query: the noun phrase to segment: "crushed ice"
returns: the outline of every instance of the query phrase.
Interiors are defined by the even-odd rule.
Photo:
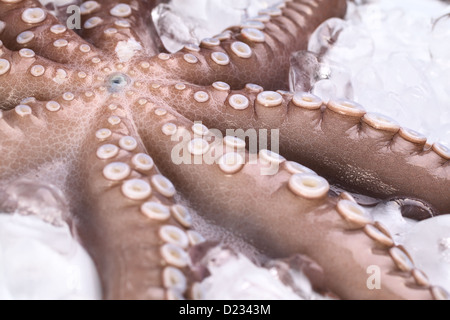
[[[241,24],[241,22],[250,17],[258,15],[259,11],[280,3],[280,0],[173,0],[168,3],[160,4],[153,12],[153,20],[163,42],[167,50],[174,52],[180,50],[185,45],[191,43],[199,44],[202,39],[213,36],[220,33],[228,27]]]
[[[27,299],[62,299],[66,300],[81,299],[97,299],[101,298],[99,279],[94,265],[88,254],[72,236],[69,226],[64,222],[63,218],[67,217],[68,209],[64,197],[59,189],[53,186],[24,180],[20,180],[10,184],[6,190],[0,190],[0,299]]]
[[[295,68],[290,72],[295,75],[309,73],[309,78],[318,78],[312,91],[326,100],[337,97],[352,99],[363,105],[368,111],[382,113],[396,120],[402,125],[423,133],[429,138],[429,142],[440,141],[450,146],[450,58],[450,6],[447,2],[431,0],[379,0],[377,1],[364,1],[356,7],[352,2],[345,20],[332,19],[322,25],[313,36],[309,44],[308,52],[303,52],[301,59],[311,56],[320,55],[318,65],[322,68],[326,65],[332,72],[324,79],[317,76],[317,65],[308,70]],[[291,77],[291,86],[297,89],[303,85]],[[324,54],[325,48],[330,50]]]

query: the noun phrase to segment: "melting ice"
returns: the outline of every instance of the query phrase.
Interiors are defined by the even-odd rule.
[[[94,264],[86,252],[73,238],[67,225],[55,226],[45,222],[34,216],[10,215],[0,214],[0,300],[43,299],[73,300],[78,299],[101,299],[101,291],[97,273]]]

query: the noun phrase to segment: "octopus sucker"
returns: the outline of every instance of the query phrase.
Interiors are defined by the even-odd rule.
[[[356,101],[333,99],[327,102],[309,92],[288,92],[289,59],[292,53],[306,49],[310,35],[326,19],[345,16],[348,2],[341,0],[291,0],[261,11],[258,16],[174,53],[167,53],[151,20],[151,12],[161,1],[84,1],[80,4],[82,28],[75,33],[36,0],[0,0],[0,193],[11,183],[24,178],[40,183],[57,186],[67,201],[70,213],[63,217],[93,260],[99,273],[104,299],[177,299],[208,298],[197,281],[201,280],[194,267],[193,257],[203,242],[210,240],[197,229],[199,217],[236,235],[268,258],[281,259],[303,255],[323,272],[322,287],[341,299],[448,299],[449,294],[416,265],[410,253],[395,241],[395,231],[375,220],[361,199],[366,196],[375,203],[394,199],[399,206],[413,206],[411,215],[430,216],[449,213],[450,201],[447,192],[450,187],[449,149],[441,143],[428,144],[427,137],[398,124],[395,119],[368,111]],[[267,133],[267,143],[254,148],[246,133],[253,131]],[[370,272],[378,272],[383,286],[371,282]]]

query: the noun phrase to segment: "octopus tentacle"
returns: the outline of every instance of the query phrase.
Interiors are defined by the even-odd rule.
[[[76,216],[78,233],[97,265],[103,284],[105,299],[161,299],[165,298],[174,299],[182,298],[192,284],[188,274],[189,257],[186,251],[192,244],[188,234],[191,222],[187,209],[175,203],[174,198],[176,191],[171,182],[160,174],[132,127],[119,103],[116,110],[106,113],[86,138],[84,146],[86,161],[82,162],[80,174],[85,175],[87,183],[83,188],[83,205]]]
[[[287,88],[290,53],[306,49],[308,38],[318,25],[330,17],[343,16],[346,11],[346,2],[339,0],[326,1],[322,0],[310,1],[297,0],[286,2],[285,6],[264,11],[258,19],[250,21],[239,27],[233,28],[222,34],[210,39],[203,40],[200,46],[188,45],[181,51],[172,55],[163,54],[152,59],[152,66],[156,74],[160,75],[164,74],[169,78],[180,80],[202,85],[207,85],[217,80],[226,81],[234,88],[239,88],[252,81],[269,88]]]
[[[64,64],[58,63],[39,56],[32,49],[22,49],[19,51],[11,51],[3,46],[0,40],[0,108],[5,109],[10,109],[21,103],[22,97],[34,97],[40,100],[49,100],[56,96],[60,96],[76,87],[82,89],[102,85],[105,79],[94,76],[89,68],[82,65],[75,68],[69,68]],[[18,85],[23,83],[27,84],[26,86]]]
[[[157,33],[150,15],[151,11],[160,1],[158,0],[147,1],[143,0],[135,1],[128,0],[122,1],[84,1],[81,7],[81,12],[84,22],[82,33],[83,38],[87,39],[97,47],[109,53],[115,53],[119,56],[119,60],[124,60],[129,59],[126,52],[131,49],[142,55],[154,55],[162,50],[163,46]]]
[[[80,64],[88,61],[97,56],[102,55],[100,51],[90,45],[73,31],[64,26],[52,15],[45,8],[40,5],[39,0],[25,2],[11,3],[0,2],[0,19],[4,25],[3,32],[0,32],[0,38],[3,42],[5,46],[12,50],[18,51],[25,48],[30,49],[43,57],[56,62],[70,65],[74,63]]]
[[[450,188],[450,151],[436,142],[432,147],[426,144],[426,138],[411,130],[403,128],[394,121],[382,115],[367,113],[362,106],[350,101],[331,101],[326,105],[318,97],[305,93],[295,93],[263,91],[262,87],[250,84],[244,90],[232,91],[226,83],[218,82],[209,87],[200,87],[184,84],[184,90],[180,90],[174,85],[157,88],[160,97],[189,119],[203,122],[206,126],[219,129],[224,133],[229,129],[270,129],[279,129],[280,139],[280,151],[285,157],[308,166],[334,183],[345,187],[352,186],[352,191],[384,199],[392,197],[409,197],[421,199],[431,204],[438,214],[446,214],[450,209],[450,200],[446,191]]]
[[[172,172],[172,177],[179,190],[200,214],[220,225],[241,235],[248,241],[273,257],[284,257],[299,253],[306,254],[321,265],[324,269],[328,287],[342,298],[374,299],[379,298],[402,299],[431,299],[430,285],[419,286],[411,273],[415,268],[402,248],[395,247],[393,240],[387,233],[386,229],[367,218],[363,208],[349,200],[328,196],[329,186],[327,181],[299,164],[286,161],[283,157],[268,151],[260,151],[258,163],[249,163],[250,155],[241,149],[246,143],[230,137],[210,143],[210,134],[206,127],[195,125],[176,113],[166,112],[159,106],[150,104],[145,108],[147,112],[139,111],[138,127],[146,145],[163,172]],[[212,164],[178,164],[166,160],[183,149],[200,158],[215,150],[215,157],[222,159]],[[368,289],[369,269],[373,266],[379,267],[383,283],[380,290]],[[279,173],[265,177],[260,173],[274,165],[280,166]],[[259,186],[257,194],[251,191],[253,184]],[[143,125],[150,121],[159,123],[151,127]],[[342,258],[330,262],[337,254]],[[186,132],[192,139],[184,139]],[[313,228],[316,232],[302,232]],[[215,190],[213,197],[210,190]]]
[[[8,179],[18,174],[23,175],[38,169],[45,163],[49,161],[55,164],[61,162],[65,165],[71,165],[77,158],[77,154],[83,138],[83,128],[85,123],[92,121],[93,117],[93,105],[104,99],[104,91],[88,91],[83,93],[76,94],[67,92],[49,101],[40,101],[34,98],[28,98],[11,110],[0,112],[0,133],[2,142],[0,156],[0,179]],[[68,130],[75,130],[77,134],[67,134]]]

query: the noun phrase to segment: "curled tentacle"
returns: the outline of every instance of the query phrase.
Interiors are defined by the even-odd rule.
[[[280,140],[279,151],[287,158],[306,165],[333,182],[357,192],[380,198],[400,197],[407,196],[421,199],[429,203],[441,214],[447,213],[450,207],[450,199],[446,191],[450,188],[450,151],[436,142],[432,147],[426,144],[426,138],[411,130],[401,127],[394,121],[381,115],[368,113],[358,104],[348,101],[330,101],[327,106],[318,98],[306,93],[269,92],[257,85],[247,85],[244,90],[232,91],[226,83],[218,82],[209,87],[200,87],[182,84],[159,87],[153,90],[159,93],[160,97],[184,116],[195,121],[201,121],[210,128],[216,128],[224,133],[228,130],[241,129],[245,131],[250,129],[263,130],[279,129]]]
[[[137,125],[144,142],[163,172],[171,172],[172,179],[179,190],[199,213],[218,224],[241,235],[248,241],[272,256],[284,257],[299,253],[308,255],[324,268],[327,286],[342,298],[372,299],[376,298],[401,299],[407,298],[420,299],[431,299],[430,286],[419,286],[412,274],[413,264],[406,260],[406,267],[401,264],[406,253],[395,247],[392,239],[366,216],[363,208],[351,201],[328,196],[329,185],[326,180],[310,172],[305,173],[307,169],[276,154],[266,151],[260,152],[257,163],[251,163],[249,154],[243,149],[245,142],[229,137],[222,140],[211,134],[206,127],[196,125],[177,114],[155,105],[147,104],[144,108],[136,109]],[[382,285],[380,290],[372,290],[368,284],[368,270],[374,266],[379,267]],[[189,152],[183,161],[191,161],[191,164],[177,164],[177,156],[182,152]],[[200,160],[206,161],[208,157],[223,159],[210,165],[195,163]],[[271,175],[261,175],[265,171],[278,166],[278,172]],[[151,127],[144,125],[150,122],[159,124]],[[254,193],[254,185],[258,185],[258,191]],[[186,133],[192,138],[186,139]]]
[[[346,1],[338,0],[326,1],[322,0],[312,1],[297,0],[286,2],[284,6],[262,12],[260,16],[254,20],[249,21],[240,27],[232,28],[224,33],[213,38],[202,41],[200,47],[193,45],[187,46],[181,51],[172,55],[162,54],[152,59],[151,64],[155,75],[163,75],[167,78],[180,80],[202,85],[206,85],[219,80],[228,82],[233,88],[239,88],[249,82],[254,82],[269,88],[288,88],[289,56],[296,51],[306,49],[308,38],[318,25],[327,19],[336,16],[344,16],[346,9]]]

